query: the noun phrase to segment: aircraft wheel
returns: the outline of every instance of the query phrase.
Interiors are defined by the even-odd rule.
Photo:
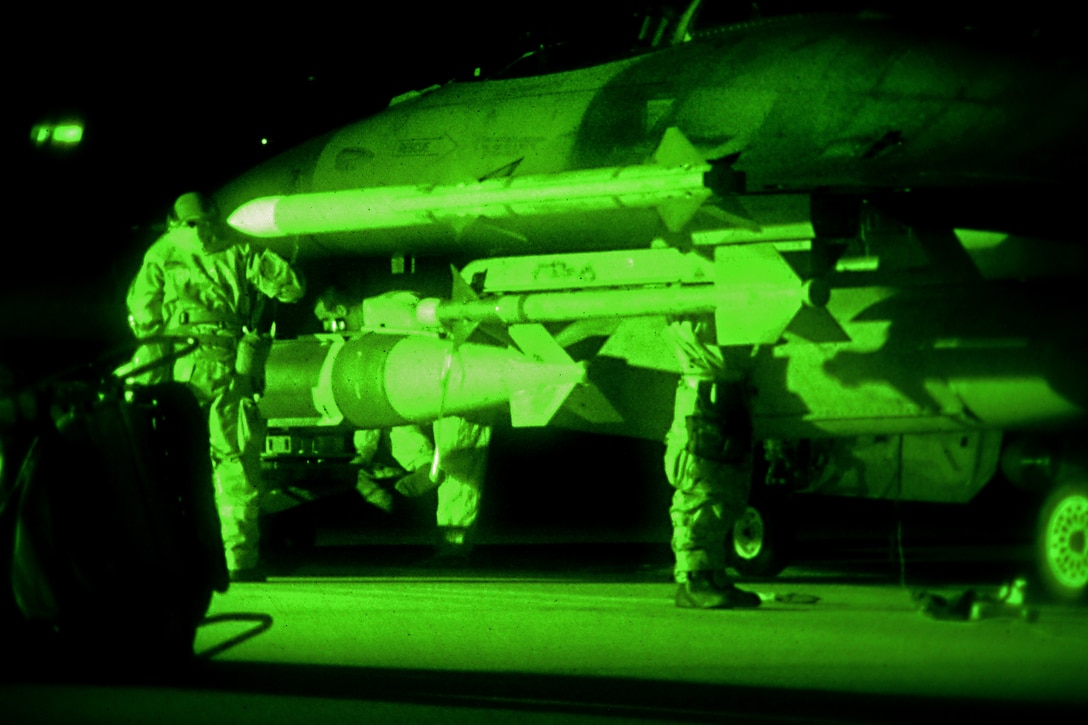
[[[787,503],[785,497],[766,491],[754,492],[745,512],[734,524],[731,538],[727,542],[727,562],[741,574],[747,576],[772,577],[780,573],[786,566],[792,537],[792,526],[789,520]]]
[[[1046,590],[1057,599],[1067,602],[1084,600],[1088,587],[1088,484],[1061,484],[1049,494],[1041,510],[1036,532],[1036,560],[1038,573]]]

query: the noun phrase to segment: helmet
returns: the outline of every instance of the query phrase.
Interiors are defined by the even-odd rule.
[[[215,220],[218,216],[218,209],[214,201],[206,195],[196,192],[191,192],[179,196],[172,208],[169,215],[170,222],[176,224]]]

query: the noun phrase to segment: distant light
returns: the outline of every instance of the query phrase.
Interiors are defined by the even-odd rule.
[[[30,136],[35,145],[42,146],[47,143],[52,134],[52,126],[45,124],[37,124],[32,127]]]
[[[260,143],[262,144],[260,145],[267,145],[268,143],[268,139],[266,138],[262,138]]]
[[[83,125],[76,123],[70,123],[66,124],[59,124],[53,130],[53,140],[55,144],[75,145],[81,142],[83,133]]]
[[[78,145],[82,140],[84,128],[81,122],[67,122],[63,123],[41,123],[33,125],[30,135],[31,140],[37,147],[42,147],[49,143],[55,147],[69,148]]]

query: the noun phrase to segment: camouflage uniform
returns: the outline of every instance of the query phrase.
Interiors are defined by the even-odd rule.
[[[439,551],[459,551],[467,554],[472,545],[471,534],[478,515],[481,494],[485,478],[492,427],[456,417],[447,417],[434,422],[434,433],[438,454],[438,466],[444,477],[437,490],[436,521],[439,533]]]
[[[438,447],[436,521],[438,528],[439,549],[466,552],[471,548],[471,533],[477,518],[486,469],[492,427],[451,416],[436,421],[433,425],[434,444],[419,425],[412,424],[394,427],[387,430],[361,430],[355,432],[354,439],[358,462],[369,462],[377,455],[383,435],[387,437],[390,454],[403,469],[409,472],[419,472],[418,476],[410,476],[398,483],[397,489],[408,496],[422,495],[436,486],[429,475],[435,463],[435,448]],[[359,487],[367,486],[367,472],[360,470]]]
[[[690,319],[670,320],[668,331],[682,370],[676,393],[673,421],[666,437],[665,468],[667,478],[675,490],[670,511],[673,528],[672,546],[675,556],[675,579],[683,585],[689,572],[712,572],[717,576],[725,571],[725,543],[734,523],[746,507],[750,490],[748,473],[751,442],[751,423],[744,404],[738,364],[726,362],[722,349],[713,343],[712,321]]]
[[[305,292],[300,278],[281,257],[269,251],[243,244],[216,251],[203,251],[180,239],[189,229],[171,229],[147,251],[140,270],[130,287],[127,299],[130,325],[138,338],[159,335],[196,338],[200,345],[191,353],[174,361],[173,379],[188,384],[208,416],[216,495],[228,568],[232,571],[251,569],[257,565],[260,476],[259,450],[264,426],[256,408],[253,377],[248,371],[238,372],[238,350],[245,325],[253,323],[254,290],[282,302],[296,302]]]

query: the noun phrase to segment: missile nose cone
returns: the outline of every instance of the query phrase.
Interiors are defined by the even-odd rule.
[[[263,197],[248,202],[237,208],[227,219],[227,224],[233,228],[245,234],[262,238],[282,236],[282,232],[277,226],[275,218],[275,211],[279,197]]]

